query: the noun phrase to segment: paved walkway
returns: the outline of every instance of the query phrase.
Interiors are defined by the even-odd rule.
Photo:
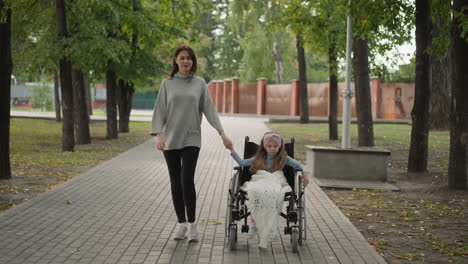
[[[0,215],[0,263],[198,263],[365,263],[372,264],[385,262],[370,246],[365,239],[331,201],[314,182],[307,187],[307,221],[308,235],[307,240],[296,254],[292,253],[289,237],[281,233],[280,240],[272,242],[266,250],[259,250],[257,239],[247,240],[246,234],[239,234],[237,251],[231,252],[227,246],[224,227],[226,202],[229,180],[233,172],[234,163],[215,131],[203,121],[203,143],[196,174],[198,228],[202,239],[196,243],[170,240],[176,220],[171,201],[168,174],[162,153],[155,150],[153,141],[142,144],[35,198]],[[243,140],[247,134],[256,142],[267,129],[263,123],[264,119],[223,117],[221,121],[241,153]],[[284,220],[279,224],[284,227]]]

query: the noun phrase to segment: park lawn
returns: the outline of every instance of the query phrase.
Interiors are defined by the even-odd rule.
[[[338,134],[339,140],[329,140],[328,131],[328,124],[315,124],[279,123],[269,123],[268,126],[279,133],[288,141],[293,137],[296,142],[295,147],[296,151],[295,156],[304,163],[305,161],[305,145],[328,146],[341,147],[341,124],[338,125]],[[406,170],[407,157],[402,157],[400,152],[408,152],[411,135],[411,125],[405,124],[374,124],[374,131],[375,147],[389,150],[393,153],[390,159],[390,170],[393,168]],[[436,172],[446,173],[448,169],[449,139],[449,131],[431,131],[429,143],[429,154],[428,167],[429,171]],[[357,125],[351,124],[351,146],[356,147],[358,143],[357,135]]]
[[[449,146],[449,131],[430,131],[429,148],[428,173],[407,173],[406,169],[411,133],[411,126],[406,124],[374,124],[375,147],[391,150],[391,154],[388,160],[388,180],[399,187],[402,191],[396,192],[380,190],[365,190],[325,189],[326,193],[350,220],[375,249],[390,263],[468,263],[468,191],[449,191],[447,185],[447,177]],[[294,136],[296,142],[295,147],[296,158],[305,162],[305,145],[329,146],[341,147],[341,141],[332,141],[328,139],[328,124],[314,124],[268,123],[270,129],[279,133],[288,141]],[[351,128],[351,147],[357,146],[357,127],[353,124]],[[340,124],[339,129],[339,137],[341,137]]]
[[[18,118],[11,118],[10,133],[10,159],[12,171],[12,179],[0,181],[0,211],[4,211],[49,189],[68,180],[69,179],[82,173],[104,161],[108,160],[150,139],[148,122],[130,122],[130,133],[119,133],[119,139],[106,140],[106,121],[92,121],[90,125],[91,139],[92,143],[85,145],[75,145],[75,152],[61,152],[61,124],[53,120]]]

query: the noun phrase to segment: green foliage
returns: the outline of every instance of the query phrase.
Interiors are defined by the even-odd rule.
[[[282,5],[281,11],[272,20],[270,26],[279,30],[284,30],[285,28],[291,32],[289,38],[295,39],[295,35],[299,32],[303,35],[305,52],[307,64],[307,78],[309,82],[321,82],[325,81],[329,78],[328,57],[330,48],[334,49],[337,59],[344,55],[345,31],[346,5],[347,1],[341,0],[304,1],[292,0],[287,1],[281,1]],[[295,65],[295,78],[298,78],[297,69],[297,65]]]
[[[166,73],[167,69],[163,59],[159,57],[158,50],[176,39],[187,38],[185,30],[190,28],[196,14],[194,9],[206,10],[208,0],[193,3],[182,0],[165,0],[159,1],[139,0],[129,1],[121,0],[113,1],[79,0],[67,1],[67,23],[68,37],[59,39],[56,35],[55,3],[42,0],[38,1],[18,0],[13,3],[13,54],[17,72],[27,72],[33,75],[43,71],[48,72],[56,71],[59,59],[65,56],[71,60],[74,67],[80,69],[85,73],[93,72],[94,78],[99,78],[108,70],[116,71],[119,78],[135,83],[144,82],[148,79],[157,78]],[[134,42],[134,35],[138,41]]]
[[[52,51],[57,49],[56,42],[55,11],[54,13],[55,4],[44,1],[17,0],[12,3],[12,27],[11,31],[12,35],[12,54],[15,67],[14,66],[15,75],[29,75],[30,80],[40,78],[35,76],[39,76],[41,71],[52,72],[56,70],[58,61],[52,56]]]
[[[310,14],[307,7],[289,5],[293,2],[299,5],[299,2],[295,1],[288,2],[282,1],[232,1],[229,6],[231,11],[230,15],[227,20],[227,29],[230,30],[230,36],[231,43],[237,43],[239,47],[233,51],[238,50],[237,56],[241,56],[240,61],[236,57],[229,61],[233,64],[238,64],[238,72],[242,81],[247,82],[253,82],[260,77],[266,77],[272,83],[276,78],[276,62],[273,53],[275,45],[279,46],[281,50],[282,63],[283,69],[283,79],[285,83],[289,83],[293,79],[298,79],[298,74],[297,53],[295,39],[294,26],[289,26],[287,21],[291,21],[295,19],[301,20],[303,28],[307,29],[309,26],[303,20],[309,21]],[[306,54],[306,58],[311,65],[315,65],[318,63],[312,61],[321,50],[311,47]],[[328,79],[321,77],[317,78],[317,72],[311,71],[308,74],[308,79]],[[226,76],[231,76],[234,74],[230,74]]]
[[[409,64],[401,65],[400,65],[398,70],[391,72],[387,73],[384,78],[384,81],[388,83],[410,83],[415,82],[415,73],[416,65],[414,57]]]
[[[460,25],[459,26],[461,29],[461,38],[468,42],[468,14],[467,9],[468,11],[468,6],[464,6],[459,12],[454,12],[454,16],[460,21]]]
[[[375,74],[389,71],[385,65],[378,65],[376,59],[377,55],[384,55],[392,49],[408,42],[413,38],[413,30],[415,26],[415,10],[414,1],[410,0],[395,1],[377,0],[373,1],[363,0],[353,0],[350,8],[353,18],[353,35],[368,40],[369,46],[369,55],[370,71]],[[395,57],[388,55],[383,58],[391,62],[395,62]]]
[[[307,54],[306,58],[307,72],[307,82],[310,83],[314,83],[327,82],[329,77],[328,62],[328,61],[323,55],[314,53],[313,54],[313,50],[307,49],[306,50],[306,54]],[[296,77],[297,75],[297,69],[295,75]]]
[[[431,54],[435,56],[440,59],[442,59],[446,57],[450,48],[451,42],[451,1],[437,0],[431,0],[431,20],[434,26],[432,28],[432,37],[431,46],[428,51]]]
[[[255,29],[247,33],[245,39],[240,39],[239,42],[243,50],[243,56],[240,65],[239,64],[240,79],[245,82],[255,82],[257,78],[264,77],[270,80],[274,80],[274,67],[275,67],[273,59],[271,55],[271,45],[266,33],[259,25],[256,25]],[[256,41],[252,41],[253,38]]]
[[[31,93],[29,97],[31,101],[32,107],[37,108],[41,108],[44,110],[51,110],[53,105],[53,97],[52,90],[51,86],[48,85],[44,83],[40,84],[42,85],[35,86],[31,89]]]

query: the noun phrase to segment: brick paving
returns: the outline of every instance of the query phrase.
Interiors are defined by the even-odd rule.
[[[149,141],[118,156],[61,185],[54,188],[23,204],[0,215],[0,263],[185,263],[328,263],[385,263],[382,257],[377,254],[357,230],[316,184],[312,183],[307,187],[307,239],[297,253],[292,253],[289,235],[281,234],[279,241],[273,241],[266,250],[259,250],[257,238],[248,240],[246,234],[239,233],[237,251],[230,251],[227,246],[224,227],[226,202],[229,180],[233,172],[234,162],[215,131],[204,120],[203,127],[203,141],[195,179],[197,192],[197,216],[200,241],[195,243],[170,240],[176,221],[170,194],[170,183],[163,155],[155,149],[153,140]],[[237,149],[241,154],[244,137],[248,134],[256,143],[267,129],[263,123],[266,119],[223,117],[222,122],[228,134],[233,140]],[[280,221],[280,231],[285,221]]]

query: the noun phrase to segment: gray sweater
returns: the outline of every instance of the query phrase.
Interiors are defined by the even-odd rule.
[[[220,133],[223,129],[205,82],[201,77],[193,76],[190,81],[184,76],[177,72],[172,79],[165,79],[162,81],[158,97],[155,104],[151,127],[151,135],[155,135],[162,132],[165,140],[165,150],[180,149],[189,146],[201,147],[201,130],[202,114],[204,113],[209,123]]]

